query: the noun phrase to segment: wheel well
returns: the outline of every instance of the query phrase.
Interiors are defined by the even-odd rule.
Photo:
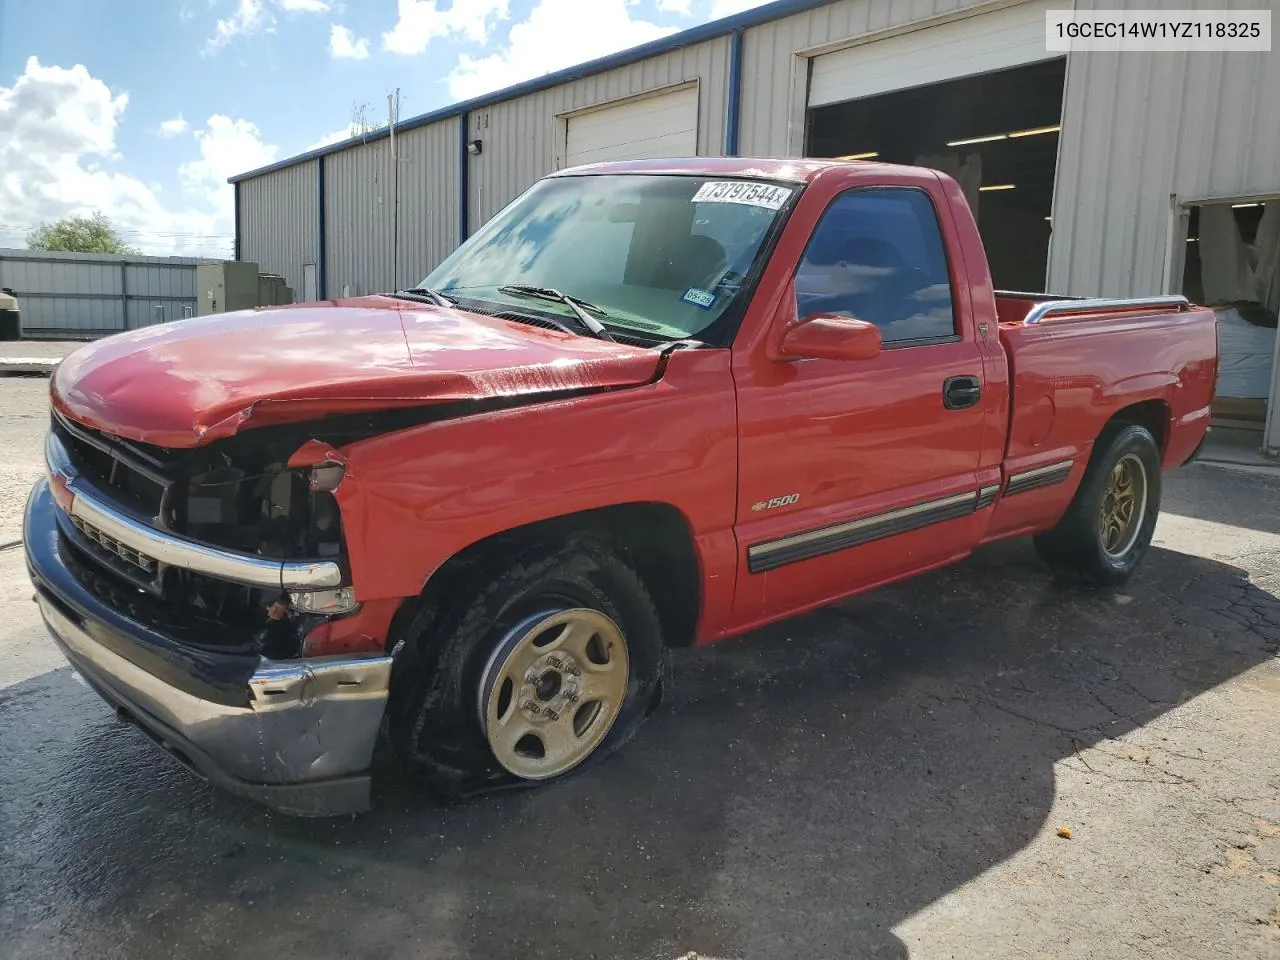
[[[557,517],[498,533],[467,547],[449,559],[432,574],[419,598],[404,605],[393,622],[388,645],[393,646],[423,611],[432,619],[476,580],[493,574],[494,568],[507,563],[513,553],[573,536],[594,535],[612,545],[634,568],[647,587],[661,619],[664,637],[669,646],[687,646],[693,642],[701,603],[700,571],[691,530],[681,511],[663,503],[628,503]]]
[[[1131,424],[1145,427],[1153,436],[1160,451],[1163,456],[1168,435],[1171,413],[1168,403],[1162,400],[1150,400],[1133,404],[1121,409],[1110,418],[1102,432],[1104,436]]]

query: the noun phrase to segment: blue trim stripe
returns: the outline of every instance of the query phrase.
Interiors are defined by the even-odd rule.
[[[508,100],[554,87],[564,83],[641,61],[652,57],[826,5],[835,0],[776,0],[771,3],[626,50],[479,97],[406,120],[395,126],[398,133],[407,131],[461,115]],[[373,133],[320,148],[229,178],[229,182],[234,183],[286,168],[366,142],[373,142],[389,137],[389,129],[383,128]]]
[[[725,156],[735,157],[739,155],[740,123],[740,113],[742,89],[742,68],[744,33],[742,29],[736,29],[730,35],[725,143]]]
[[[241,260],[242,227],[241,218],[241,191],[239,182],[233,181],[234,189],[234,230],[233,259],[237,261]]]
[[[328,299],[327,294],[326,263],[327,258],[326,253],[327,246],[326,237],[325,208],[325,164],[323,155],[317,158],[317,182],[318,186],[317,197],[318,202],[317,221],[317,256],[316,271],[317,295],[320,300]]]
[[[470,159],[468,147],[469,139],[469,114],[465,112],[459,115],[459,136],[460,144],[459,167],[459,196],[458,200],[459,216],[457,246],[469,237],[469,203]]]

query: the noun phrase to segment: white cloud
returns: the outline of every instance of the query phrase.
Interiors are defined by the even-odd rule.
[[[448,78],[450,94],[457,99],[467,99],[563,68],[651,41],[674,32],[674,28],[631,17],[629,0],[592,0],[587,5],[575,0],[541,0],[526,20],[511,27],[508,45],[491,55],[477,58],[463,53]]]
[[[369,58],[369,41],[364,38],[357,38],[353,32],[345,26],[331,23],[331,31],[329,48],[331,57],[338,59],[349,59],[362,60]]]
[[[272,9],[267,6],[266,0],[236,0],[236,7],[230,16],[217,20],[214,33],[206,42],[204,51],[207,56],[213,54],[239,36],[249,36],[262,32],[274,32],[276,20]],[[272,5],[288,13],[323,13],[330,11],[330,3],[326,0],[271,0]],[[179,15],[186,20],[186,7]]]
[[[349,123],[339,129],[327,134],[304,148],[303,152],[307,152],[355,137],[359,132],[358,126],[354,123]]]
[[[439,0],[397,0],[398,19],[393,29],[382,35],[382,48],[389,52],[406,55],[421,54],[432,40],[441,37],[455,37],[477,44],[486,42],[494,23],[509,18],[509,0],[454,0],[447,9],[442,9]],[[598,0],[589,0],[590,5]]]
[[[112,220],[126,241],[150,254],[230,255],[234,221],[232,190],[225,177],[275,160],[276,147],[263,143],[255,127],[245,121],[216,116],[193,134],[201,158],[181,166],[179,175],[184,197],[162,203],[158,187],[117,169],[123,159],[116,148],[116,130],[129,102],[128,94],[114,93],[82,65],[66,68],[42,65],[32,56],[11,88],[0,86],[0,200],[2,244],[21,245],[28,229],[41,223],[100,210]]]
[[[657,11],[662,12],[673,13],[682,16],[690,16],[692,12],[692,0],[657,0]]]
[[[178,169],[179,178],[186,193],[193,198],[201,199],[213,206],[224,206],[230,211],[232,187],[226,181],[230,176],[272,163],[276,158],[278,148],[263,141],[256,125],[249,121],[216,114],[209,118],[204,129],[195,131],[194,136],[200,150],[200,159],[181,164]]]
[[[168,138],[177,137],[187,132],[191,127],[180,112],[176,117],[161,122],[158,129],[159,134],[163,137]]]
[[[214,34],[205,43],[205,54],[213,54],[239,35],[251,35],[260,31],[272,21],[270,15],[264,8],[263,0],[237,0],[237,5],[232,15],[217,21]]]

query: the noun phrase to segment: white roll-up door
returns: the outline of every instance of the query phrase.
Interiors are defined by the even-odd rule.
[[[621,160],[695,156],[697,152],[698,89],[695,84],[668,92],[624,101],[569,117],[567,123],[566,166]]]
[[[1009,68],[1061,56],[1046,51],[1045,12],[1051,9],[1070,9],[1070,3],[1037,0],[920,29],[815,57],[812,64],[809,107],[816,107],[967,76]]]

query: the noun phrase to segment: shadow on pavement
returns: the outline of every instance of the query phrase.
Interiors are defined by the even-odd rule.
[[[1163,512],[1244,528],[1263,533],[1280,534],[1280,470],[1273,476],[1258,475],[1211,464],[1198,464],[1171,477],[1165,476],[1162,507]],[[1187,477],[1192,472],[1213,472],[1213,484],[1194,483],[1200,477]]]
[[[0,936],[22,956],[515,957],[675,958],[691,950],[721,958],[906,957],[893,926],[1022,848],[1041,829],[1054,796],[1054,763],[1103,738],[1116,736],[1269,658],[1280,632],[1280,601],[1250,585],[1239,568],[1157,549],[1124,593],[1093,593],[1053,583],[1024,542],[989,548],[960,566],[711,648],[678,653],[674,693],[633,744],[609,762],[562,785],[439,808],[393,777],[384,782],[376,811],[357,820],[294,821],[215,793],[171,766],[62,670],[0,693],[2,842]]]

